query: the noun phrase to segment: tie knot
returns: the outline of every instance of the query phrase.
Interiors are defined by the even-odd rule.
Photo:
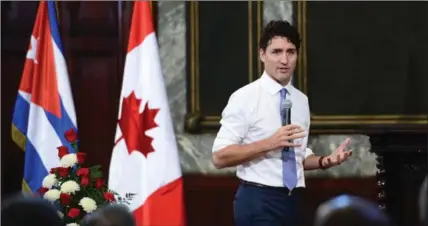
[[[285,98],[286,96],[286,92],[288,91],[284,88],[283,87],[280,91],[281,95],[281,98]]]

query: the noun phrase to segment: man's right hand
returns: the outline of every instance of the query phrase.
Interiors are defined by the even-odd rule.
[[[216,168],[220,169],[221,168],[234,166],[248,162],[256,158],[263,156],[268,152],[277,149],[285,147],[296,147],[302,145],[300,144],[289,142],[297,139],[302,138],[307,135],[304,131],[300,126],[291,124],[286,126],[281,127],[277,132],[270,137],[262,140],[257,141],[247,144],[237,144],[229,145],[223,148],[218,151],[214,152],[213,157],[213,162]]]
[[[267,144],[268,145],[270,150],[286,147],[296,147],[302,145],[300,144],[289,142],[296,139],[305,137],[307,135],[302,127],[301,127],[297,125],[291,124],[282,127],[274,134],[266,140]]]

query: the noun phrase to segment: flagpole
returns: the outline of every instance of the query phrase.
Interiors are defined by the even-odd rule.
[[[59,10],[58,1],[53,1],[55,2],[56,14],[58,25],[59,28],[60,21]]]
[[[118,0],[117,12],[118,24],[118,63],[117,72],[118,78],[122,78],[121,73],[123,73],[123,68],[124,64],[123,59],[123,19],[123,13],[122,0]],[[117,80],[120,81],[120,79]]]

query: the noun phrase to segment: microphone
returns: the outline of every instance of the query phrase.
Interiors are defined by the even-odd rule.
[[[283,113],[282,125],[285,126],[291,124],[291,112],[292,102],[290,100],[286,99],[281,102],[281,110],[282,108],[284,112]]]
[[[282,126],[285,126],[291,124],[291,112],[292,102],[290,100],[286,99],[281,102],[281,109],[283,109],[283,110]],[[289,151],[290,148],[286,146],[285,151]],[[294,141],[290,140],[289,142],[291,143]]]

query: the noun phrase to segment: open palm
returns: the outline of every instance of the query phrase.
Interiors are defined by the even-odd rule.
[[[326,167],[330,167],[338,165],[347,160],[352,154],[352,150],[346,150],[346,149],[349,144],[351,140],[350,138],[347,138],[339,147],[328,156],[326,157],[324,165]]]

